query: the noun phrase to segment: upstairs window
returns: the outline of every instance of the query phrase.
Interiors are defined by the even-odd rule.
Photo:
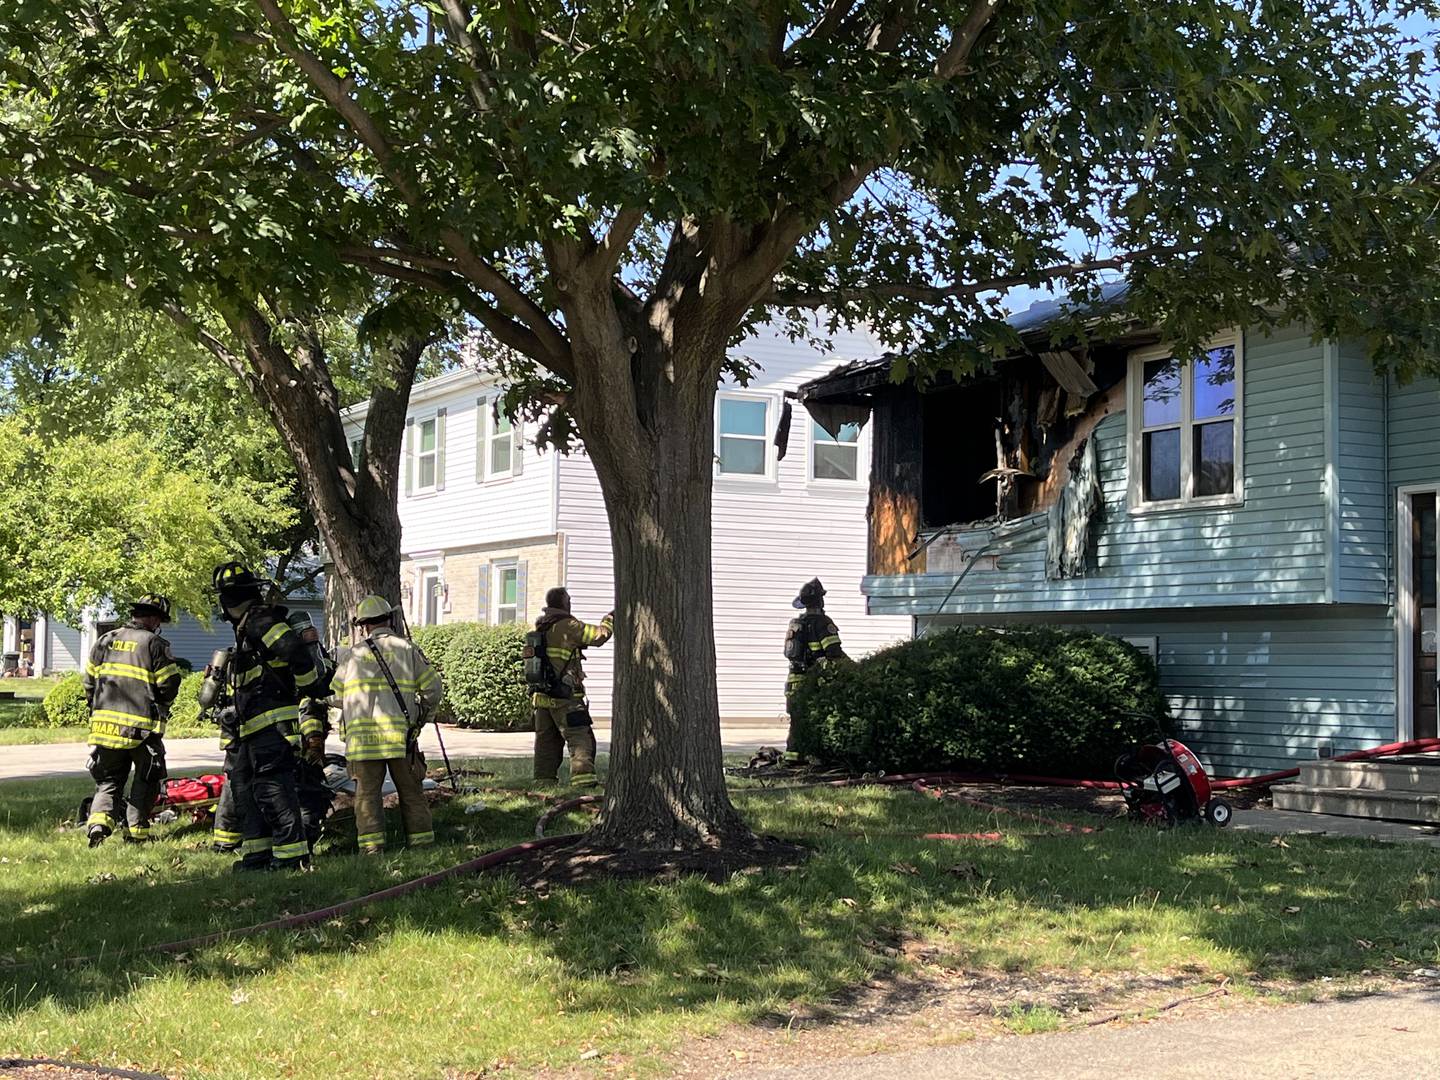
[[[723,393],[718,399],[717,420],[717,466],[719,474],[724,476],[763,477],[769,473],[769,399]]]
[[[1242,344],[1237,338],[1212,345],[1191,360],[1180,359],[1167,350],[1146,350],[1131,357],[1131,506],[1138,510],[1213,504],[1234,504],[1241,499],[1243,433],[1242,428]]]
[[[832,436],[821,424],[811,419],[811,456],[810,479],[816,481],[856,482],[859,478],[859,452],[860,424],[850,423],[842,425],[837,435]]]
[[[432,418],[418,423],[418,442],[416,456],[417,478],[417,491],[435,490],[436,485],[438,449],[437,420]]]
[[[404,477],[407,494],[415,495],[442,491],[445,486],[446,409],[441,408],[425,419],[413,418],[406,421]]]
[[[497,411],[498,397],[488,396],[479,399],[477,403],[477,481],[505,479],[520,474],[523,451],[523,444],[510,418]]]

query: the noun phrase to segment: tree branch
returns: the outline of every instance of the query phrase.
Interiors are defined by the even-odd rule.
[[[609,230],[598,246],[598,254],[606,275],[614,273],[627,248],[646,216],[646,210],[641,207],[632,207],[626,206],[619,209]]]
[[[461,0],[442,0],[448,34],[455,42],[471,73],[471,77],[466,80],[472,96],[478,108],[483,112],[490,111],[490,97],[494,91],[494,79],[468,29],[472,21],[470,13]]]
[[[857,0],[832,0],[820,19],[791,46],[792,49],[799,45],[809,42],[822,42],[829,39],[845,22]]]
[[[418,187],[398,161],[379,123],[357,102],[346,85],[321,58],[301,48],[296,30],[275,0],[255,0],[276,33],[276,46],[295,63],[325,100],[355,132],[405,202],[416,210],[428,209]],[[451,225],[438,230],[441,240],[454,257],[461,272],[484,291],[494,296],[501,306],[529,327],[546,351],[542,364],[571,365],[570,344],[546,313],[502,273],[474,252],[465,236]]]
[[[413,284],[453,298],[474,318],[501,343],[550,367],[563,377],[572,378],[574,368],[569,362],[556,360],[532,331],[489,304],[468,286],[466,278],[457,274],[444,260],[426,259],[428,263],[437,264],[437,270],[432,271],[386,259],[383,254],[387,252],[398,258],[410,258],[405,252],[395,249],[348,247],[337,252],[344,261],[395,280]]]
[[[981,34],[992,18],[1003,0],[976,0],[965,18],[955,30],[950,44],[942,54],[935,66],[935,76],[947,80],[956,76],[962,71]]]
[[[1006,276],[979,282],[933,285],[905,282],[891,282],[818,291],[790,290],[774,290],[761,299],[761,304],[774,307],[821,308],[862,300],[906,299],[924,303],[939,303],[949,299],[967,297],[1023,285],[1036,285],[1046,281],[1064,280],[1103,270],[1120,269],[1139,261],[1193,253],[1196,247],[1183,246],[1154,246],[1102,259],[1089,259],[1051,265],[1028,273]]]

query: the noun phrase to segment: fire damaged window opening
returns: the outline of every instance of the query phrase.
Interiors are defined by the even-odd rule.
[[[1006,360],[995,374],[921,393],[921,523],[924,530],[975,531],[1049,510],[1058,503],[1073,470],[1082,466],[1085,449],[1099,420],[1124,404],[1116,395],[1123,392],[1127,359],[1123,349],[1096,349],[1091,355],[1070,351],[1035,354]]]

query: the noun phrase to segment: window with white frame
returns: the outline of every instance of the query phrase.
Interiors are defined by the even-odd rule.
[[[437,485],[439,444],[438,433],[438,418],[433,417],[419,422],[417,426],[415,461],[416,471],[416,491],[434,491]]]
[[[768,398],[733,394],[721,394],[717,401],[717,440],[716,453],[718,473],[725,476],[746,476],[763,477],[768,474],[769,456],[769,418],[770,402]]]
[[[514,474],[515,434],[511,420],[502,413],[497,414],[497,398],[483,398],[479,403],[478,435],[479,441],[479,478],[483,480],[498,479],[509,477]]]
[[[519,622],[519,567],[517,562],[494,563],[491,593],[493,600],[493,609],[490,620],[497,625]]]
[[[1189,361],[1166,350],[1146,350],[1131,356],[1131,506],[1139,510],[1177,506],[1236,503],[1241,496],[1243,434],[1242,429],[1242,343],[1238,337],[1211,344]]]
[[[364,445],[363,435],[356,436],[350,440],[350,450],[352,459],[352,463],[357,471],[361,470],[364,467],[362,462]]]
[[[811,445],[810,478],[815,481],[831,481],[854,482],[859,479],[859,444],[861,428],[857,423],[842,424],[837,434],[833,435],[818,422],[811,418]]]

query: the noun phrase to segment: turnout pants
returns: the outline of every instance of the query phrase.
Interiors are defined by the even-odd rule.
[[[158,734],[147,737],[140,745],[128,750],[94,746],[88,763],[89,771],[96,785],[86,826],[101,825],[112,833],[117,825],[117,814],[122,806],[130,837],[136,840],[148,839],[150,832],[150,817],[167,774],[163,738]],[[125,785],[134,766],[134,775],[127,800],[124,796]]]
[[[283,865],[294,865],[309,856],[297,791],[295,751],[277,727],[273,725],[237,741],[230,782],[235,788],[234,798],[243,823],[242,864],[257,867],[268,865],[272,859]]]
[[[598,785],[595,762],[597,746],[586,701],[577,700],[548,706],[537,706],[534,710],[535,741],[534,764],[535,780],[556,781],[565,748],[569,748],[572,786],[589,787]]]
[[[234,746],[226,748],[224,766],[226,781],[214,812],[214,822],[212,832],[212,845],[217,851],[228,852],[238,850],[244,838],[244,824],[235,796],[234,768],[237,755]]]
[[[389,759],[349,762],[349,772],[356,782],[354,801],[358,844],[363,853],[383,850],[386,839],[382,789],[387,771],[395,785],[408,845],[412,847],[432,844],[434,840],[432,816],[421,785],[423,773],[416,769],[413,758],[409,756]]]

